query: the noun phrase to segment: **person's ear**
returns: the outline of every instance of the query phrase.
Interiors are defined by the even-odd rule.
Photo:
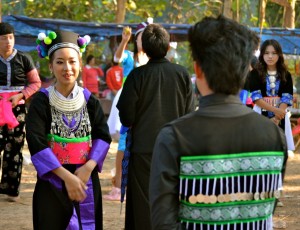
[[[203,78],[203,73],[202,69],[196,61],[194,61],[194,69],[196,76],[196,78],[200,79]]]

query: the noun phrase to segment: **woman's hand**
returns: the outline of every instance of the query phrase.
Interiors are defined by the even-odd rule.
[[[280,120],[284,119],[286,113],[285,109],[277,108],[275,108],[274,112],[276,119]]]
[[[85,191],[87,188],[87,187],[83,181],[78,177],[67,170],[61,166],[51,171],[63,180],[65,184],[68,195],[70,199],[70,200],[79,202],[83,201],[86,197],[87,196]]]
[[[91,174],[97,163],[93,160],[90,160],[88,161],[83,165],[76,170],[74,174],[79,178],[80,178],[86,185],[88,181],[91,175]]]
[[[12,103],[12,108],[16,107],[17,106],[19,101],[23,99],[24,96],[23,93],[19,93],[15,95],[14,95],[7,99]]]
[[[85,191],[87,188],[87,187],[83,181],[78,177],[77,176],[70,173],[69,175],[64,178],[64,180],[67,192],[69,197],[72,201],[76,201],[79,202],[83,201],[86,197],[87,196]]]
[[[127,26],[123,28],[122,36],[122,40],[126,41],[128,43],[131,37],[132,33],[132,29],[129,27]]]
[[[271,121],[277,125],[279,125],[280,120],[275,117],[273,117],[272,116]]]
[[[90,169],[89,169],[84,165],[83,165],[77,169],[74,174],[83,181],[84,184],[86,185],[90,177],[91,173]]]

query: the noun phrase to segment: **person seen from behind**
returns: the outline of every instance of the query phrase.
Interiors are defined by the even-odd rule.
[[[108,87],[111,91],[111,100],[113,101],[114,98],[118,91],[121,89],[123,81],[123,69],[119,64],[118,62],[113,62],[112,60],[113,66],[108,69],[106,73],[106,82]]]
[[[137,230],[141,229],[146,230],[151,229],[149,198],[149,184],[150,168],[154,143],[157,135],[162,126],[167,123],[190,112],[194,111],[193,92],[192,84],[188,72],[184,67],[169,61],[165,57],[169,48],[170,36],[166,30],[159,24],[150,24],[143,30],[141,44],[144,51],[150,59],[146,64],[132,70],[126,80],[117,105],[119,112],[121,122],[124,127],[129,127],[126,142],[130,154],[128,170],[128,181],[126,193],[126,202],[125,225],[125,230]]]
[[[223,16],[215,17],[206,17],[189,29],[188,38],[194,61],[194,68],[196,76],[196,84],[201,94],[198,110],[169,123],[163,127],[159,133],[155,143],[151,167],[149,195],[150,199],[152,230],[173,229],[185,229],[192,230],[201,229],[272,230],[272,219],[276,198],[279,194],[279,189],[282,185],[282,176],[284,172],[287,158],[287,148],[284,133],[276,124],[243,105],[239,97],[239,91],[243,87],[257,39],[257,35],[245,26]]]

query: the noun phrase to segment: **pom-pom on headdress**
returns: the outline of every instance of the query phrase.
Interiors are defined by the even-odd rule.
[[[47,37],[45,33],[39,33],[36,42],[38,44],[36,48],[38,52],[39,57],[41,58],[50,57],[51,54],[58,49],[63,48],[72,48],[76,50],[79,54],[85,52],[86,47],[89,43],[91,39],[89,35],[85,35],[84,37],[81,37],[77,34],[73,32],[67,31],[60,31],[54,32],[52,31],[48,33]]]

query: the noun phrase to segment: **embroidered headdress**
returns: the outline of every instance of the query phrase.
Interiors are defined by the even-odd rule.
[[[141,22],[143,23],[138,24],[137,29],[135,33],[135,37],[137,37],[137,35],[145,29],[148,25],[153,23],[153,18],[148,18],[146,22]]]
[[[69,31],[58,31],[56,32],[50,31],[46,37],[46,33],[39,33],[36,42],[38,44],[36,48],[38,52],[40,58],[50,57],[51,54],[58,49],[63,48],[72,48],[74,49],[80,54],[84,52],[86,47],[90,41],[91,39],[89,35],[85,35],[84,37],[80,37],[79,34]]]

